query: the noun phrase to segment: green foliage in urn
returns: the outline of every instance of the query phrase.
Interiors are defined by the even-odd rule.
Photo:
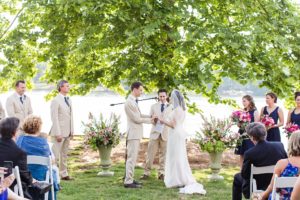
[[[109,119],[104,119],[103,115],[101,113],[99,119],[98,119],[91,113],[89,113],[89,119],[87,123],[82,122],[83,125],[85,129],[84,130],[85,138],[84,142],[85,144],[90,146],[93,150],[97,150],[99,146],[110,146],[114,147],[119,144],[121,136],[119,129],[120,120],[120,116],[115,115],[117,114],[112,113]]]
[[[199,144],[201,150],[205,151],[209,153],[216,152],[222,152],[226,149],[234,148],[236,145],[237,141],[239,137],[239,134],[232,131],[231,129],[233,124],[231,123],[230,119],[218,119],[212,116],[208,119],[201,115],[203,120],[202,128],[200,132],[197,132],[195,141]]]

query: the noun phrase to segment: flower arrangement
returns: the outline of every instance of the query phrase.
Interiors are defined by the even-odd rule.
[[[298,125],[293,123],[289,123],[285,128],[284,126],[285,132],[286,133],[288,138],[290,138],[291,134],[296,131],[299,130],[299,126]]]
[[[275,125],[274,119],[268,116],[269,115],[264,115],[264,116],[261,120],[262,124],[263,123],[267,129],[269,129],[274,125]]]
[[[203,126],[200,132],[197,132],[196,136],[196,140],[202,150],[210,153],[215,152],[222,152],[226,149],[234,148],[239,137],[239,134],[232,131],[231,130],[232,124],[229,119],[217,119],[214,117],[210,116],[210,119],[208,119],[201,115],[201,116],[203,120]]]
[[[251,122],[251,116],[248,112],[240,110],[236,110],[238,111],[234,111],[231,115],[231,118],[233,122],[237,125],[243,130],[245,130],[246,126]]]
[[[89,113],[89,119],[87,123],[82,122],[83,126],[85,127],[84,131],[85,137],[84,142],[86,145],[90,145],[95,151],[99,146],[110,146],[114,147],[119,144],[121,136],[119,129],[120,119],[120,117],[113,113],[110,116],[109,120],[103,118],[103,116],[101,113],[99,120],[91,113]]]

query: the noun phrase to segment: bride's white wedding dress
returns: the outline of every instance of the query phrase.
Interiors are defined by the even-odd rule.
[[[165,169],[165,176],[164,181],[167,188],[178,187],[182,187],[179,192],[181,193],[190,194],[195,193],[206,194],[206,192],[201,184],[197,183],[197,182],[193,176],[188,160],[186,146],[186,140],[187,134],[183,127],[185,117],[185,113],[183,109],[179,106],[173,110],[169,117],[169,121],[175,121],[175,127],[170,129],[167,143],[167,147]]]

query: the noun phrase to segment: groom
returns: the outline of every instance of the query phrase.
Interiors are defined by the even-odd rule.
[[[124,182],[124,188],[140,188],[141,184],[135,181],[133,177],[134,177],[134,170],[136,162],[138,155],[140,144],[140,140],[143,136],[143,123],[151,124],[155,117],[154,115],[151,119],[151,116],[141,114],[140,110],[138,106],[138,97],[140,97],[143,92],[143,87],[142,83],[138,82],[134,82],[131,86],[131,93],[127,99],[125,105],[125,110],[127,118],[127,146],[126,172]]]

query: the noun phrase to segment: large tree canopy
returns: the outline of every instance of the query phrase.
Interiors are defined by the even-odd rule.
[[[73,94],[84,94],[101,84],[120,93],[124,93],[124,87],[136,79],[146,83],[150,91],[159,87],[170,88],[179,88],[184,91],[191,91],[208,97],[211,102],[220,103],[229,103],[225,100],[221,100],[217,93],[223,77],[228,77],[243,84],[254,81],[259,81],[259,86],[264,86],[284,97],[291,96],[292,92],[300,87],[300,65],[299,61],[300,51],[300,28],[299,9],[288,0],[135,0],[71,0],[34,0],[22,1],[1,0],[0,5],[0,11],[18,15],[17,25],[7,31],[9,21],[1,20],[0,25],[0,46],[2,54],[0,61],[2,68],[0,79],[1,90],[6,90],[16,78],[23,78],[29,80],[37,73],[36,64],[40,62],[47,62],[47,70],[42,79],[49,83],[54,83],[58,80],[64,78],[77,85],[73,88]]]

